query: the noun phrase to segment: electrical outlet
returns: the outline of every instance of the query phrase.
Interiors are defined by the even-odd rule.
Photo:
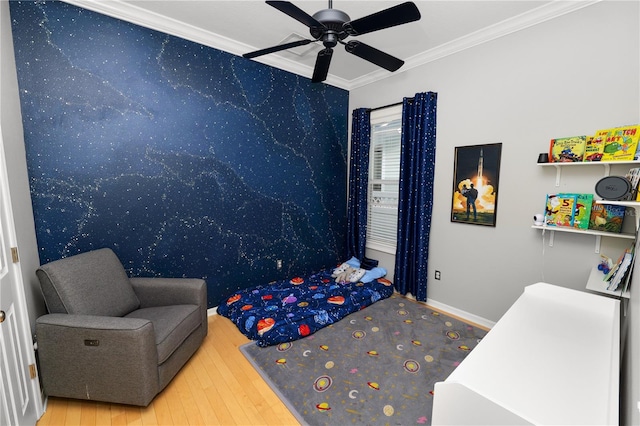
[[[440,280],[441,278],[441,272],[438,270],[436,270],[435,273],[435,278],[436,280]]]
[[[280,270],[282,269],[283,265],[283,260],[279,259],[276,262],[277,269]]]

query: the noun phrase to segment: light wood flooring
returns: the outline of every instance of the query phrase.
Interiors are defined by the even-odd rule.
[[[166,388],[145,408],[122,405],[49,397],[46,411],[36,426],[80,425],[84,426],[105,425],[248,425],[300,425],[295,418],[237,348],[250,341],[239,332],[233,323],[224,317],[216,315],[210,317],[208,334],[200,348]],[[439,311],[454,318],[467,322],[461,318]],[[485,330],[489,330],[477,324],[469,323]]]
[[[229,425],[300,425],[295,418],[237,348],[250,341],[238,331],[231,321],[223,317],[217,315],[209,317],[209,332],[200,348],[166,388],[145,408],[122,405],[49,397],[46,411],[36,426],[63,425]]]

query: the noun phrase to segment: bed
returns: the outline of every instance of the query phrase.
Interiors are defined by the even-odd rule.
[[[368,282],[358,281],[354,282],[346,281],[336,282],[335,271],[328,269],[303,277],[297,277],[241,290],[222,300],[217,309],[218,314],[229,318],[246,337],[257,342],[258,346],[264,347],[296,340],[314,333],[320,329],[336,322],[348,315],[392,295],[394,290],[391,282],[381,277]]]

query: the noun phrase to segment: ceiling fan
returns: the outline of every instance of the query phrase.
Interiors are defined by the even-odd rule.
[[[346,51],[392,72],[397,70],[403,65],[404,61],[363,43],[359,41],[342,41],[349,36],[357,36],[419,20],[421,16],[419,10],[413,2],[406,2],[367,16],[352,21],[350,17],[342,11],[332,8],[332,0],[328,0],[328,9],[320,10],[311,16],[290,2],[286,1],[266,1],[267,4],[297,20],[308,27],[313,40],[304,39],[267,48],[244,54],[244,58],[252,58],[312,43],[321,41],[325,48],[318,53],[311,82],[321,82],[326,79],[330,65],[334,47],[339,43],[344,45]]]

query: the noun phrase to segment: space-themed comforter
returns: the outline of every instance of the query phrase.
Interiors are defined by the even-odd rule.
[[[298,277],[242,290],[221,301],[216,312],[234,322],[240,331],[250,339],[256,341],[258,346],[263,347],[296,340],[309,335],[324,327],[336,322],[349,314],[362,309],[378,301],[391,296],[394,290],[391,282],[383,278],[378,278],[368,283],[358,282],[336,283],[331,276],[332,270],[324,270],[304,278]]]

